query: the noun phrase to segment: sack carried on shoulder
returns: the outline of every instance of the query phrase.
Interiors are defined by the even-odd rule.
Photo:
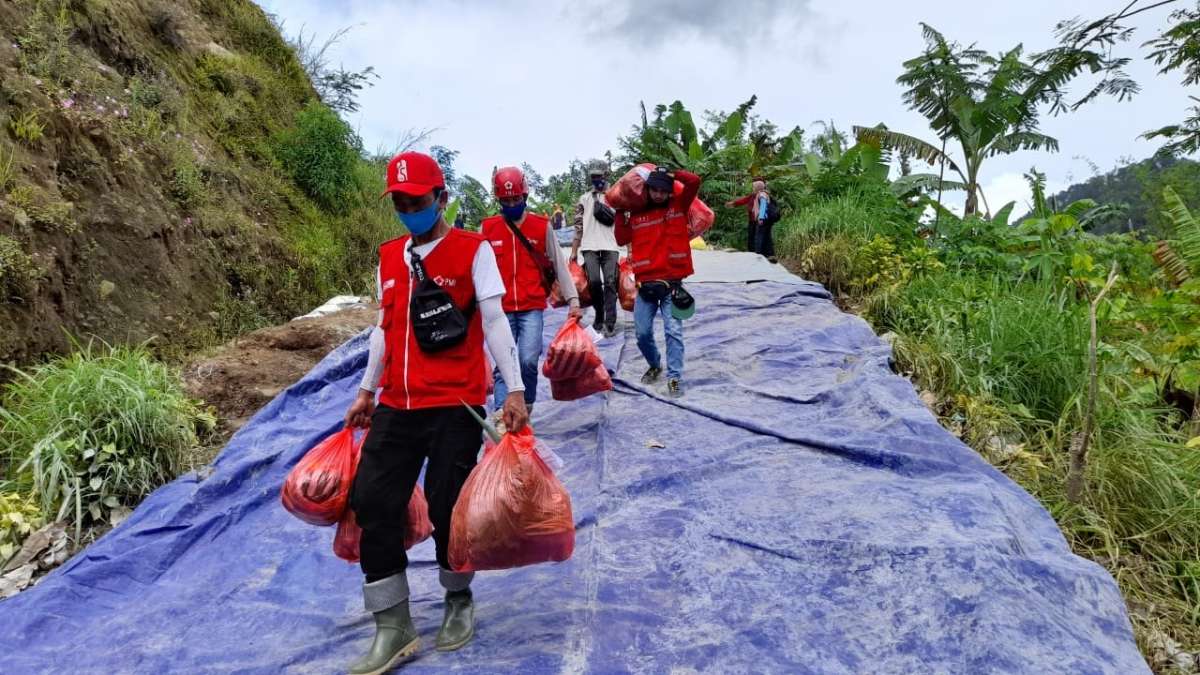
[[[465,313],[457,307],[450,295],[428,276],[419,256],[413,251],[411,255],[412,268],[418,282],[410,303],[410,320],[418,345],[423,351],[431,353],[446,350],[463,342],[467,335],[469,321],[475,310],[474,299]]]

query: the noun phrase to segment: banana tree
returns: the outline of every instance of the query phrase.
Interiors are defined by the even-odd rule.
[[[1058,140],[1038,131],[1039,107],[1054,90],[1056,83],[1047,73],[1022,60],[1021,45],[995,56],[950,42],[933,28],[923,24],[927,45],[923,55],[905,62],[905,72],[897,81],[908,88],[904,97],[909,106],[926,117],[937,136],[936,143],[881,127],[854,127],[855,137],[911,156],[955,173],[967,192],[964,215],[977,214],[981,202],[985,212],[991,212],[979,183],[982,166],[987,158],[1023,150],[1058,150]],[[947,146],[951,143],[958,145],[958,160],[952,157]]]

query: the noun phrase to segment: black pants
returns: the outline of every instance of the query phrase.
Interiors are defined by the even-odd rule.
[[[773,238],[773,224],[764,223],[758,226],[758,243],[755,252],[767,257],[775,257],[775,252]]]
[[[619,251],[583,251],[584,268],[589,280],[589,290],[595,314],[594,327],[598,330],[615,327],[617,316],[617,274]]]
[[[439,566],[449,570],[448,554],[451,514],[463,485],[474,466],[482,443],[481,427],[462,406],[409,410],[400,410],[380,405],[373,415],[349,501],[362,531],[359,563],[369,583],[406,571],[408,564],[404,543],[407,506],[423,464],[428,459],[424,484]],[[481,417],[486,414],[481,406],[475,410]]]
[[[749,252],[757,252],[759,243],[758,240],[757,223],[751,219],[748,223],[748,233],[746,250]]]

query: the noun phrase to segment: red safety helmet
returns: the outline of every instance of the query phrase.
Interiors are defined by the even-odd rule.
[[[521,196],[527,194],[524,175],[519,167],[510,166],[497,169],[493,176],[494,195],[499,199]]]

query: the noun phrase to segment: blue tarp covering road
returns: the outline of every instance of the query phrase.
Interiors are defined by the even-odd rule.
[[[413,549],[413,610],[425,647],[405,672],[538,673],[977,673],[1145,673],[1117,587],[1105,570],[1072,554],[1052,519],[1036,501],[938,425],[907,382],[889,369],[889,349],[861,320],[837,310],[821,287],[796,281],[692,284],[700,311],[686,326],[688,391],[674,402],[638,381],[644,367],[629,327],[624,338],[601,343],[607,363],[616,372],[614,392],[572,403],[551,402],[544,386],[534,420],[536,431],[567,463],[560,476],[572,495],[578,530],[575,555],[568,563],[481,574],[476,583],[478,638],[460,653],[438,654],[430,648],[443,610],[430,541]],[[232,439],[207,477],[185,476],[151,494],[127,521],[36,586],[0,604],[0,669],[5,673],[341,673],[370,639],[370,619],[361,611],[361,574],[331,553],[333,529],[308,527],[281,509],[277,491],[288,470],[314,443],[338,427],[366,362],[365,335],[342,346],[264,409]],[[558,312],[547,321],[547,341],[562,322]]]

